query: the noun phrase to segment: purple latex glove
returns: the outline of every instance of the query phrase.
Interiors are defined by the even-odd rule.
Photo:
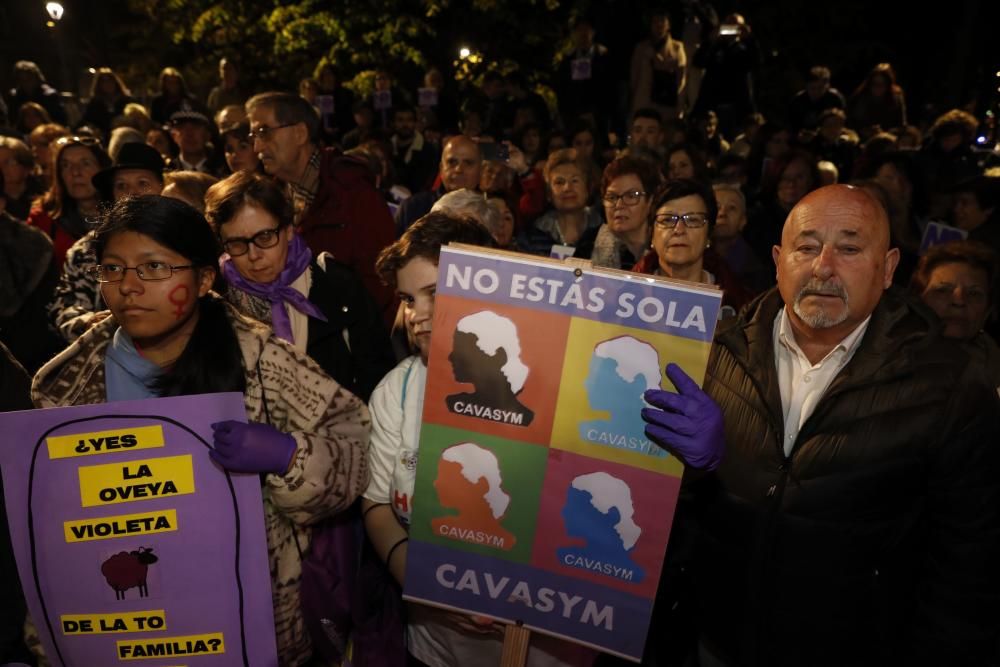
[[[234,472],[286,474],[297,448],[297,444],[293,436],[279,431],[270,425],[259,423],[245,423],[232,420],[212,424],[214,447],[209,456],[224,469]]]
[[[647,422],[645,433],[653,441],[679,457],[692,468],[707,470],[715,470],[721,461],[725,450],[724,422],[721,408],[676,364],[670,363],[666,368],[666,375],[678,389],[680,394],[663,390],[647,390],[644,394],[645,401],[656,407],[642,409],[642,418]]]

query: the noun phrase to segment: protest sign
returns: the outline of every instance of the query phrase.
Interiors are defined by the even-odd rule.
[[[646,388],[673,388],[663,371],[668,362],[677,363],[700,384],[704,376],[722,295],[714,288],[509,254],[450,247],[441,249],[404,593],[408,599],[497,618],[635,660],[641,657],[683,470],[682,463],[646,438],[640,413]]]
[[[277,664],[267,547],[259,476],[227,473],[210,461],[211,423],[229,419],[246,421],[242,394],[227,393],[47,409],[0,414],[0,432],[6,434],[0,452],[6,507],[18,570],[30,613],[51,664],[65,667],[125,664],[135,660],[158,659],[157,664],[237,665],[271,667]]]
[[[919,251],[920,256],[925,254],[928,249],[933,246],[953,241],[965,240],[968,235],[967,231],[943,223],[935,222],[929,222],[926,227],[923,234]]]

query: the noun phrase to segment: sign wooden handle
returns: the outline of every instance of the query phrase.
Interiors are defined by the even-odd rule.
[[[501,667],[524,667],[526,663],[529,642],[531,633],[530,630],[519,624],[515,625],[512,624],[505,627]]]

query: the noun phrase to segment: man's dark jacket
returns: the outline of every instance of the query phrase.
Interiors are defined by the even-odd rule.
[[[982,374],[959,348],[942,339],[930,313],[891,289],[884,295],[854,356],[836,378],[801,429],[789,458],[782,451],[783,419],[771,328],[783,302],[775,288],[751,303],[741,317],[719,328],[704,387],[724,412],[727,453],[717,473],[688,481],[686,492],[696,534],[694,569],[699,600],[702,642],[730,665],[790,665],[991,664],[996,652],[998,601],[998,467],[998,400]]]

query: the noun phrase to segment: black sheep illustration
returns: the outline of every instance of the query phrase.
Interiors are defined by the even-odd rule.
[[[116,599],[124,600],[126,591],[130,588],[137,586],[140,598],[149,596],[146,582],[148,566],[158,561],[158,557],[153,554],[153,549],[140,547],[137,551],[128,552],[122,551],[109,557],[101,566],[101,571],[108,583],[116,593]]]

